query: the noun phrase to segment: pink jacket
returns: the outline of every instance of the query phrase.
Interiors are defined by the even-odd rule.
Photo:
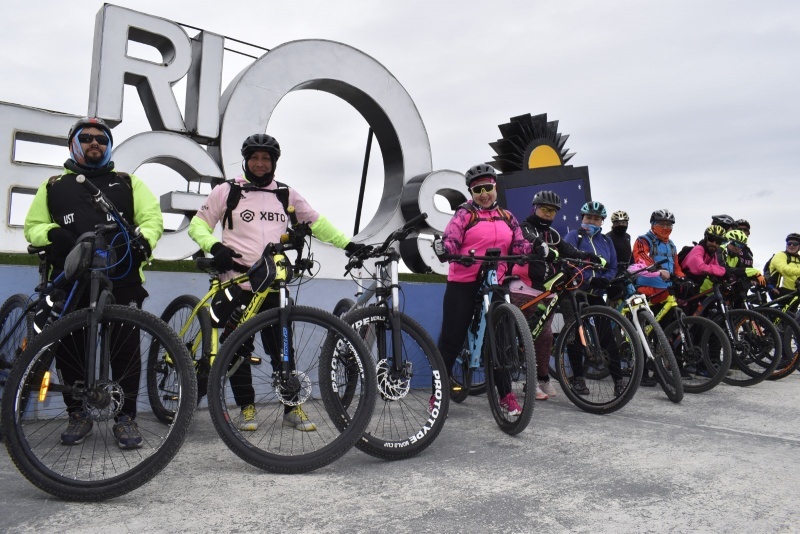
[[[530,243],[524,239],[518,222],[512,215],[510,221],[504,220],[498,209],[483,209],[470,201],[478,210],[478,222],[467,230],[472,214],[466,208],[457,209],[453,217],[446,227],[443,238],[444,247],[448,254],[464,255],[475,249],[475,255],[484,255],[489,248],[500,248],[501,255],[518,254],[529,254],[531,250]],[[481,265],[478,261],[474,265],[466,266],[453,262],[449,266],[448,281],[459,282],[475,282]],[[501,263],[498,267],[498,280],[502,282],[508,263]]]
[[[698,276],[724,276],[726,272],[725,266],[720,266],[715,255],[710,256],[706,253],[702,244],[697,244],[686,256],[681,265],[684,270],[693,275]]]

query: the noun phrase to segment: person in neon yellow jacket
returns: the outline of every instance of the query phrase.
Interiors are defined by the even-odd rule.
[[[141,234],[137,239],[145,251],[128,247],[124,238],[111,239],[115,247],[117,264],[108,274],[113,283],[112,294],[118,304],[130,305],[140,308],[148,295],[143,286],[145,280],[140,267],[150,256],[163,232],[163,220],[158,201],[146,185],[136,177],[116,170],[111,160],[113,139],[110,128],[101,119],[87,117],[75,122],[68,135],[70,158],[65,162],[63,173],[47,180],[38,189],[25,219],[24,235],[33,246],[48,247],[48,259],[53,265],[52,278],[63,270],[64,260],[81,234],[95,230],[95,225],[108,223],[107,215],[96,210],[89,200],[89,194],[85,186],[77,182],[77,176],[82,175],[102,192],[129,223],[139,227]],[[136,403],[140,382],[140,352],[138,331],[131,327],[130,334],[118,337],[123,340],[111,362],[111,374],[124,393],[124,400],[112,430],[120,448],[133,449],[142,447],[143,440],[135,421],[137,408]],[[91,433],[94,422],[78,396],[64,392],[64,403],[69,414],[67,430],[59,436],[63,445],[79,445]],[[69,351],[58,350],[55,363],[67,382],[83,380],[81,365],[77,365]],[[71,310],[88,307],[89,293],[85,292]]]
[[[775,253],[769,262],[769,273],[771,282],[775,285],[775,291],[774,296],[781,296],[792,292],[797,289],[797,280],[800,275],[800,234],[796,233],[789,233],[786,238],[786,250]]]

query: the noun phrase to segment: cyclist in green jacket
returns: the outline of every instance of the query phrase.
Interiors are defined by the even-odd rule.
[[[96,210],[90,202],[87,189],[75,179],[81,174],[105,195],[129,223],[139,227],[141,234],[137,239],[146,251],[141,253],[128,248],[123,238],[114,241],[117,260],[117,266],[107,274],[113,282],[112,293],[117,304],[131,305],[140,308],[148,293],[143,287],[144,279],[141,269],[163,232],[163,220],[158,201],[146,185],[135,176],[117,171],[111,161],[113,138],[110,128],[100,119],[86,117],[76,122],[68,134],[70,157],[65,163],[62,174],[50,178],[39,187],[25,219],[24,235],[33,246],[49,247],[48,258],[53,265],[52,277],[62,272],[65,259],[81,234],[94,230],[97,224],[108,223],[107,215]],[[140,448],[143,441],[135,422],[137,393],[139,389],[140,367],[139,334],[132,328],[131,335],[119,337],[130,340],[111,363],[112,375],[124,391],[124,401],[112,431],[121,449]],[[65,393],[64,399],[69,415],[68,427],[60,438],[63,445],[78,445],[91,433],[93,425],[91,417],[71,394]],[[57,365],[67,381],[71,383],[82,378],[72,365],[65,364],[68,357],[56,355]],[[88,307],[89,294],[83,294],[73,309]]]

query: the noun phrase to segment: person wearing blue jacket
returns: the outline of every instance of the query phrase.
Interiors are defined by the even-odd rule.
[[[580,289],[586,292],[589,305],[605,305],[604,295],[609,286],[609,282],[617,275],[617,257],[614,245],[610,238],[602,233],[602,225],[607,215],[606,207],[596,200],[584,204],[581,209],[582,219],[580,228],[569,232],[564,238],[565,242],[580,250],[599,256],[603,267],[587,269],[583,272],[584,278]],[[584,349],[578,342],[567,343],[567,350],[573,373],[572,388],[575,393],[586,396],[591,394],[584,376]],[[609,370],[614,383],[615,394],[620,395],[625,389],[625,380],[621,369],[619,352],[616,344],[611,337],[611,330],[601,328],[601,342],[608,350],[610,359]],[[560,302],[566,320],[574,313],[568,299]]]

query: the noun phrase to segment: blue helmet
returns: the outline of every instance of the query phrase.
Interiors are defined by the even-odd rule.
[[[592,201],[584,204],[580,210],[581,214],[586,215],[595,215],[605,219],[607,215],[606,209],[602,203],[596,201]]]

